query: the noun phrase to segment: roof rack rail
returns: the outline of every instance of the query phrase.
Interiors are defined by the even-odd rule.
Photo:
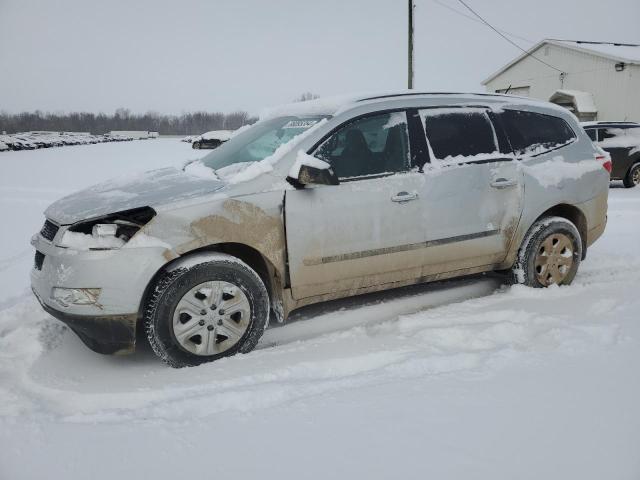
[[[494,93],[462,92],[404,92],[406,93],[388,94],[375,96],[363,98],[358,99],[357,102],[361,102],[365,101],[382,99],[389,98],[410,96],[429,95],[472,95],[492,97],[495,96],[501,96],[501,94]]]

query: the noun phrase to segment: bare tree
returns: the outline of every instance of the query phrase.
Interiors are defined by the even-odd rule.
[[[253,123],[258,120],[243,111],[237,111],[226,114],[221,112],[197,112],[185,113],[179,116],[164,115],[151,111],[144,114],[133,114],[129,109],[119,108],[112,115],[88,113],[84,112],[58,113],[45,113],[40,111],[11,114],[4,112],[0,112],[0,131],[11,133],[42,130],[47,131],[84,131],[96,134],[106,133],[112,130],[136,130],[157,131],[161,134],[200,134],[207,131],[225,129],[236,129],[244,125]]]

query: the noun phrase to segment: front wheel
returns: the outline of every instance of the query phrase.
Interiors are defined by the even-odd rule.
[[[205,255],[201,262],[191,261],[168,272],[158,281],[148,302],[144,317],[146,334],[152,348],[161,359],[174,368],[201,364],[239,353],[247,353],[253,349],[267,326],[269,317],[269,303],[268,294],[264,284],[256,272],[243,262],[232,256],[218,253]]]
[[[516,263],[512,270],[514,282],[534,287],[546,287],[554,284],[559,285],[569,285],[575,277],[582,257],[582,241],[579,231],[573,223],[563,217],[545,217],[534,223],[527,233],[520,247]]]
[[[640,184],[640,163],[635,163],[629,171],[623,181],[625,187],[628,188],[634,187]]]
[[[199,142],[195,142],[192,144],[192,148],[195,149],[200,149],[201,147],[201,146]]]

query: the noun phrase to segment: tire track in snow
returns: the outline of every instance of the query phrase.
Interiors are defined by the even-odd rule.
[[[169,421],[182,421],[188,418],[211,416],[229,410],[247,412],[293,402],[304,398],[373,385],[418,378],[426,380],[444,375],[458,375],[461,380],[487,374],[524,356],[539,359],[551,352],[566,355],[575,355],[591,349],[615,344],[620,341],[619,325],[610,316],[602,316],[602,305],[585,315],[576,317],[571,311],[576,302],[600,301],[612,287],[597,283],[578,284],[578,288],[566,287],[537,290],[521,287],[503,288],[487,296],[373,320],[309,337],[292,335],[287,343],[186,370],[157,370],[153,387],[136,387],[133,383],[128,391],[116,392],[106,389],[93,392],[80,392],[37,382],[31,375],[26,375],[21,386],[22,393],[35,405],[47,405],[37,413],[70,422],[127,422],[142,418]],[[340,310],[321,314],[306,322],[326,322],[345,327],[340,317],[356,312],[363,316],[380,305],[371,305],[350,311]]]

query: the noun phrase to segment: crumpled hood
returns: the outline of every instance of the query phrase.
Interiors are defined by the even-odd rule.
[[[60,224],[70,224],[83,220],[97,217],[120,211],[147,206],[154,207],[177,201],[196,197],[214,192],[222,188],[226,185],[218,180],[193,176],[175,168],[166,168],[120,177],[88,188],[62,198],[49,206],[45,212],[46,217]]]

